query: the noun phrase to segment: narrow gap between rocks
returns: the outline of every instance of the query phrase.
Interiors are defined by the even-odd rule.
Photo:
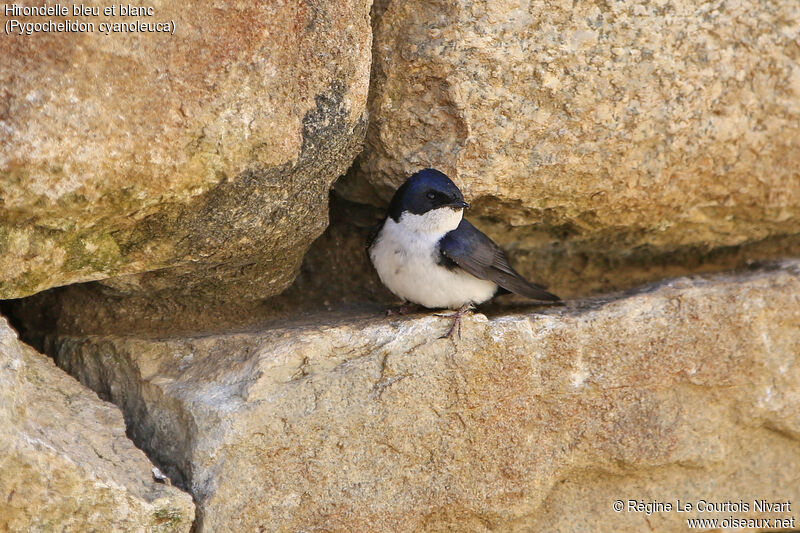
[[[307,327],[317,325],[332,325],[363,320],[381,320],[387,307],[393,304],[394,298],[381,284],[369,262],[364,242],[370,229],[382,217],[383,209],[350,202],[338,196],[334,189],[330,197],[330,225],[307,252],[296,280],[284,293],[264,301],[231,303],[217,307],[189,301],[154,302],[143,296],[121,294],[99,281],[56,288],[23,299],[0,301],[0,311],[19,333],[21,340],[53,358],[55,342],[44,342],[59,336],[110,335],[130,335],[148,337],[175,337],[264,330],[279,327]],[[646,250],[634,250],[621,257],[601,253],[602,241],[597,241],[595,256],[579,249],[586,244],[552,232],[554,236],[536,262],[530,251],[519,251],[507,239],[508,235],[524,238],[524,229],[512,228],[490,218],[468,217],[508,249],[513,264],[528,277],[548,284],[554,292],[573,301],[571,308],[591,306],[608,299],[602,296],[626,291],[630,294],[648,290],[650,283],[677,276],[759,268],[767,262],[784,257],[800,256],[800,240],[795,236],[776,237],[740,246],[706,250],[694,248],[680,249],[669,253],[651,254]],[[507,295],[478,310],[491,317],[539,309]],[[132,424],[126,413],[127,435],[144,451],[155,465],[165,471],[180,467],[161,463],[132,433]],[[198,521],[202,513],[198,506]]]
[[[212,303],[189,299],[152,299],[140,294],[123,294],[100,281],[55,288],[23,299],[0,301],[0,310],[20,333],[21,338],[38,350],[43,350],[43,337],[49,335],[136,335],[146,337],[173,337],[262,330],[290,326],[305,327],[317,324],[331,325],[355,319],[378,318],[397,300],[380,282],[368,259],[365,244],[370,229],[383,215],[383,208],[349,202],[330,192],[330,225],[307,251],[296,279],[283,293],[265,300]],[[497,220],[467,215],[469,219],[506,248],[513,265],[527,278],[543,283],[566,301],[632,290],[661,280],[688,275],[753,269],[771,261],[800,256],[800,238],[796,235],[777,236],[744,245],[704,250],[694,247],[659,253],[646,250],[631,250],[620,256],[602,251],[602,239],[590,247],[584,240],[551,238],[540,254],[516,248],[507,236],[525,231],[518,228],[499,227]],[[530,309],[530,304],[512,295],[505,295],[481,307],[480,311],[493,316]],[[595,249],[591,254],[580,248],[588,247]]]

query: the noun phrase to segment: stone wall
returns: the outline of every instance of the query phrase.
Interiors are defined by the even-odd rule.
[[[792,518],[797,510],[763,513],[752,501],[800,502],[800,46],[800,3],[785,0],[605,2],[358,0],[266,3],[154,0],[155,19],[175,21],[175,35],[74,33],[3,35],[0,42],[0,310],[22,337],[0,320],[0,530],[35,531],[690,531],[685,518]],[[449,322],[430,313],[388,319],[393,297],[380,283],[364,253],[364,239],[396,188],[410,173],[433,166],[451,175],[473,207],[466,215],[506,249],[515,268],[567,299],[565,306],[542,309],[505,295],[466,318],[461,337],[440,339]],[[750,501],[747,511],[712,514],[614,510],[614,501],[674,502]]]

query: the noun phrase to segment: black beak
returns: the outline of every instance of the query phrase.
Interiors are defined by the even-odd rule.
[[[470,207],[470,206],[467,202],[461,201],[457,201],[445,205],[448,207],[456,208],[461,208],[466,209]]]

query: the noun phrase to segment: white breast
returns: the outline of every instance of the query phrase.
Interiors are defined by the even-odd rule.
[[[456,228],[461,220],[462,211],[449,208],[442,208],[420,215],[404,212],[398,223],[388,217],[370,250],[370,257],[383,283],[396,295],[406,300],[430,308],[449,308],[456,309],[467,303],[481,303],[492,297],[497,289],[497,285],[490,281],[480,279],[459,268],[451,270],[438,264],[438,241],[448,232]]]

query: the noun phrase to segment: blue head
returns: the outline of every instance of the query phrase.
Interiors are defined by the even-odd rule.
[[[392,199],[389,209],[389,216],[397,222],[402,214],[407,211],[416,215],[422,215],[432,210],[441,208],[462,209],[469,207],[457,186],[443,173],[434,169],[424,169],[413,174],[396,192]]]

